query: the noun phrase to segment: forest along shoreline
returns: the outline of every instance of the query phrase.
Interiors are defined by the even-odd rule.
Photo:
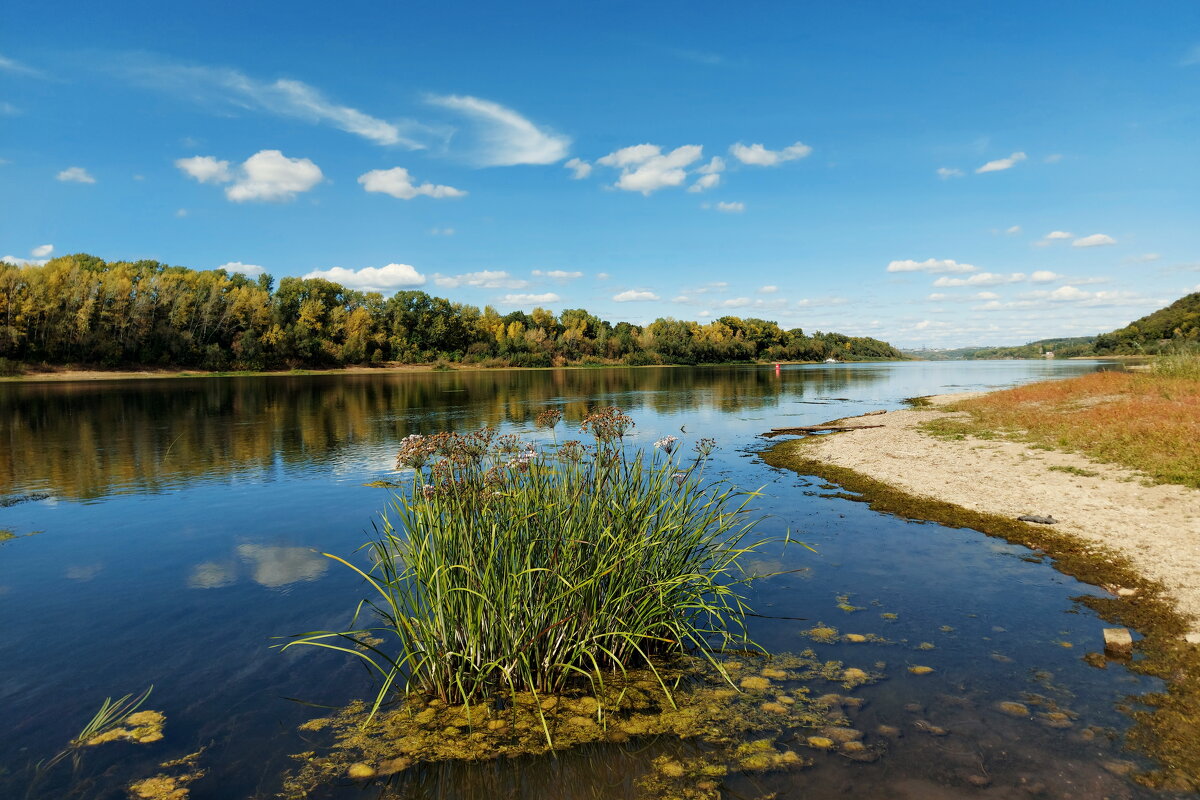
[[[1104,595],[1078,598],[1112,624],[1130,627],[1140,634],[1128,668],[1167,680],[1166,692],[1138,699],[1151,709],[1130,711],[1136,722],[1127,744],[1155,759],[1161,768],[1139,777],[1139,782],[1162,788],[1200,791],[1200,489],[1176,483],[1155,483],[1152,475],[1048,446],[1021,431],[1000,431],[987,425],[987,404],[1020,406],[1049,418],[1062,409],[1046,399],[1048,391],[1060,394],[1074,381],[1092,382],[1094,408],[1122,402],[1118,382],[1157,380],[1150,376],[1127,376],[1059,380],[995,393],[964,393],[915,399],[912,408],[828,423],[864,429],[783,441],[763,453],[766,463],[832,481],[847,491],[844,497],[869,503],[877,511],[984,532],[1048,555],[1060,571],[1106,590]],[[1082,656],[1092,667],[1107,668],[1102,631],[1098,625],[1093,650]],[[1194,384],[1184,402],[1183,425],[1199,425]],[[1022,516],[1054,517],[1055,525],[1017,520]],[[1076,396],[1062,408],[1089,410]],[[1110,424],[1123,425],[1120,408]],[[1191,442],[1180,443],[1190,454]]]

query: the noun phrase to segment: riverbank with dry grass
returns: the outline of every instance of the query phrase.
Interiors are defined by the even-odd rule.
[[[992,393],[924,398],[913,408],[870,417],[869,422],[883,427],[781,442],[763,455],[769,464],[828,479],[880,512],[981,531],[1047,554],[1060,571],[1107,590],[1107,595],[1080,598],[1103,618],[1141,633],[1130,669],[1167,679],[1167,691],[1142,699],[1152,710],[1132,712],[1137,723],[1129,735],[1129,745],[1153,757],[1162,768],[1140,777],[1146,784],[1179,789],[1200,790],[1200,489],[1195,488],[1200,470],[1200,381],[1184,372],[1101,373]],[[1017,520],[1024,515],[1054,516],[1058,524],[1042,525]],[[1107,664],[1098,652],[1085,656],[1095,667]],[[1103,647],[1098,628],[1095,650]]]

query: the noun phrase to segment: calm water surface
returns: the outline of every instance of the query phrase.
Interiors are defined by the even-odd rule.
[[[100,383],[0,384],[0,499],[41,492],[50,498],[0,508],[0,527],[18,535],[0,546],[0,798],[25,796],[29,764],[53,755],[82,727],[104,698],[155,686],[149,706],[167,714],[166,738],[153,745],[111,744],[87,750],[77,771],[64,762],[37,787],[37,797],[121,798],[128,782],[156,773],[156,763],[207,747],[200,761],[209,774],[191,787],[194,799],[273,797],[291,754],[310,748],[295,727],[322,712],[308,704],[337,705],[374,691],[364,670],[335,654],[269,650],[275,636],[344,625],[364,590],[354,575],[317,552],[350,554],[360,545],[388,495],[363,483],[390,478],[397,441],[409,434],[493,426],[534,436],[533,416],[547,404],[562,406],[569,426],[595,405],[618,405],[634,416],[640,445],[669,433],[718,439],[714,471],[745,487],[765,487],[766,531],[794,530],[818,552],[794,548],[763,554],[762,570],[804,570],[759,582],[751,597],[758,613],[810,620],[754,619],[754,637],[773,652],[814,647],[821,656],[868,667],[885,661],[888,680],[857,691],[868,703],[851,717],[871,742],[886,742],[887,756],[870,765],[818,753],[812,769],[769,775],[731,775],[723,786],[727,797],[824,798],[838,796],[915,798],[1140,797],[1147,792],[1105,770],[1105,761],[1131,757],[1105,735],[1084,740],[1089,725],[1122,733],[1130,723],[1113,706],[1159,685],[1118,668],[1093,670],[1079,658],[1101,646],[1102,621],[1071,598],[1096,592],[1032,558],[1029,551],[971,532],[899,520],[836,497],[819,481],[762,465],[763,431],[897,406],[908,396],[1005,386],[1107,368],[1099,362],[1024,361],[837,365],[695,369],[624,369],[210,379]],[[330,787],[329,797],[632,798],[632,780],[656,754],[687,744],[644,743],[589,748],[550,758],[424,769],[393,788]],[[1079,715],[1070,729],[1058,730],[998,713],[995,702],[1020,698],[1037,692]],[[894,644],[814,645],[799,634],[819,620],[849,632],[881,634]],[[913,726],[920,719],[949,730],[948,737],[930,737]],[[880,723],[901,728],[901,738],[882,738],[873,732]],[[912,676],[906,666],[934,666],[934,675]],[[840,611],[839,596],[863,611]]]

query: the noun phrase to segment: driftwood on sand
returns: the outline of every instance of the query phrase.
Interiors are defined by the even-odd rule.
[[[803,426],[775,428],[761,436],[772,437],[780,435],[807,435],[819,433],[852,431],[854,430],[885,427],[881,424],[867,425],[828,425]]]

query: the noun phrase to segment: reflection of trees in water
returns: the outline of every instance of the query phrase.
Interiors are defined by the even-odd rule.
[[[496,371],[155,381],[151,382],[11,384],[0,388],[0,476],[0,486],[38,488],[69,498],[93,498],[116,492],[158,489],[206,477],[223,478],[239,474],[268,476],[275,467],[321,464],[349,448],[393,443],[409,433],[475,429],[483,425],[528,424],[544,404],[561,404],[567,425],[575,424],[595,405],[617,405],[627,410],[669,413],[710,408],[726,413],[844,392],[851,385],[882,380],[887,372],[876,369],[790,369],[777,376],[772,369],[736,367]]]

